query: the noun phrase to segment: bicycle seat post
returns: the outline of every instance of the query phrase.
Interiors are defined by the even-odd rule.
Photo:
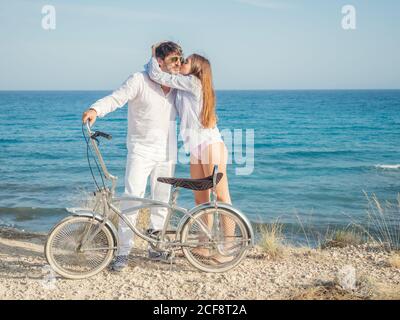
[[[215,165],[213,171],[213,178],[212,176],[213,182],[212,192],[213,196],[213,201],[215,209],[217,209],[217,194],[216,189],[217,183],[218,167],[219,166]]]
[[[175,204],[176,204],[179,193],[179,187],[177,187],[172,190],[169,201],[169,204],[171,208],[168,208],[168,210],[167,215],[165,219],[163,228],[161,231],[161,236],[160,238],[161,242],[163,242],[165,238],[166,233],[170,222],[171,216],[174,210]],[[156,245],[156,247],[161,248],[165,245],[163,243],[160,243]]]
[[[179,187],[174,187],[176,188],[173,188],[169,202],[169,203],[173,208],[176,205],[179,194]]]

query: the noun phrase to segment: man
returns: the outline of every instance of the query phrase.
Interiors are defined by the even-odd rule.
[[[168,202],[170,195],[170,186],[156,181],[159,176],[173,176],[176,157],[176,128],[175,121],[176,115],[175,102],[176,90],[157,84],[150,79],[146,71],[135,73],[128,78],[124,84],[110,95],[103,98],[94,103],[82,116],[83,123],[89,120],[91,125],[95,122],[96,117],[103,117],[107,114],[123,106],[128,102],[128,123],[127,146],[128,151],[125,178],[125,189],[124,196],[144,197],[148,178],[150,175],[151,191],[151,198],[159,201]],[[156,56],[162,70],[169,73],[178,74],[180,69],[182,56],[182,50],[180,46],[172,42],[163,42],[156,48]],[[120,243],[117,256],[112,265],[112,270],[121,271],[127,266],[129,253],[133,245],[133,231],[120,219],[118,231]],[[151,214],[151,228],[155,230],[162,230],[167,212],[167,208],[153,208]],[[121,204],[122,213],[138,203],[124,200]],[[163,259],[162,253],[149,250],[149,257],[155,259]],[[126,216],[132,224],[136,223],[138,211]]]

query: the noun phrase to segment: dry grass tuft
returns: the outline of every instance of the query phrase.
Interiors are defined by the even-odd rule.
[[[400,210],[400,192],[397,197],[397,203],[393,203],[386,201],[383,205],[374,194],[370,196],[364,192],[365,195],[368,201],[368,226],[364,231],[372,241],[380,244],[384,248],[389,251],[400,250],[400,220],[399,216]]]
[[[400,286],[391,286],[380,284],[378,285],[377,285],[374,291],[374,293],[372,297],[373,300],[400,300]]]
[[[355,230],[337,230],[327,235],[326,240],[321,244],[321,248],[323,249],[327,248],[338,247],[342,248],[348,246],[354,246],[362,244],[364,241],[363,237],[361,233]]]
[[[136,223],[136,227],[144,232],[144,230],[147,230],[150,226],[150,209],[143,209],[139,211],[139,212]],[[147,241],[143,240],[143,239],[136,235],[134,235],[134,241],[135,247],[139,249],[146,250],[148,246],[148,245]]]
[[[270,258],[275,259],[282,257],[284,253],[284,247],[282,243],[283,239],[283,232],[282,234],[283,225],[277,222],[274,223],[260,226],[259,232],[260,234],[259,246],[263,252],[263,253],[267,254]]]
[[[345,290],[338,282],[336,278],[334,281],[318,281],[309,286],[299,288],[287,298],[291,300],[400,300],[400,285],[390,285],[376,282],[367,276],[360,276],[356,284],[356,288],[353,290]]]
[[[367,298],[354,292],[345,290],[339,285],[333,281],[328,281],[326,282],[318,282],[312,285],[305,287],[299,289],[292,294],[289,298],[291,300],[363,300]]]
[[[395,268],[400,269],[400,253],[393,253],[388,259],[388,265],[391,267]]]

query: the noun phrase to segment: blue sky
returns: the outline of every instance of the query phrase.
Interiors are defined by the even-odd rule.
[[[167,39],[180,42],[186,55],[195,52],[205,55],[212,61],[215,87],[219,89],[339,89],[400,88],[400,0],[341,1],[333,0],[205,0],[201,1],[165,0],[140,1],[132,0],[111,1],[95,0],[48,0],[44,1],[28,0],[0,1],[0,90],[109,90],[117,87],[133,72],[142,70],[143,64],[148,60],[152,43]],[[342,15],[341,7],[350,4],[356,7],[357,30],[343,30],[341,26]],[[43,16],[41,12],[43,5],[53,5],[56,10],[56,30],[45,31],[41,25]]]

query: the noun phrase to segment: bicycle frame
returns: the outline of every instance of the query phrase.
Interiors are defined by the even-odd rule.
[[[102,194],[102,199],[96,202],[95,206],[93,209],[93,216],[98,206],[102,203],[104,207],[104,221],[99,225],[97,230],[88,238],[87,234],[82,242],[82,247],[84,248],[85,243],[90,241],[100,231],[101,227],[108,222],[108,210],[111,210],[120,217],[134,233],[144,240],[157,247],[164,245],[176,246],[180,247],[185,246],[191,246],[187,243],[182,243],[179,241],[172,242],[164,240],[173,210],[183,213],[183,217],[180,222],[176,231],[178,237],[180,229],[183,225],[183,222],[192,216],[193,210],[188,210],[182,207],[176,206],[176,202],[179,192],[179,188],[173,188],[171,194],[169,203],[145,198],[135,197],[114,197],[117,180],[118,178],[110,174],[105,164],[100,151],[95,141],[91,138],[92,134],[88,120],[86,126],[89,136],[90,141],[99,161],[101,167],[103,171],[105,178],[112,181],[112,186],[111,190],[101,190]],[[167,208],[168,212],[159,240],[148,236],[142,232],[127,219],[125,215],[136,212],[138,210],[145,208],[155,208],[158,207],[162,207]],[[129,201],[140,202],[140,205],[134,206],[121,211],[112,203],[116,201]],[[205,234],[211,239],[212,236],[206,225],[201,221],[197,221]],[[213,191],[213,205],[216,209],[218,206],[216,199],[216,192],[214,186]],[[216,184],[216,172],[213,178],[215,187]]]
[[[123,197],[113,198],[111,202],[107,200],[105,194],[111,191],[105,191],[105,193],[100,201],[97,201],[93,211],[80,210],[79,212],[71,210],[72,213],[77,216],[86,216],[98,220],[100,223],[89,238],[90,228],[82,238],[81,251],[90,250],[91,249],[85,249],[85,244],[89,242],[94,238],[104,225],[109,225],[116,237],[117,231],[108,217],[110,210],[119,216],[134,233],[144,240],[150,243],[155,247],[162,249],[164,246],[175,247],[189,246],[190,247],[196,247],[197,243],[192,244],[187,242],[183,243],[180,239],[180,232],[185,222],[192,217],[193,214],[199,210],[199,206],[190,210],[159,201],[144,198],[130,197]],[[168,212],[163,228],[161,231],[161,236],[157,239],[148,236],[142,232],[126,218],[125,214],[128,214],[144,208],[154,208],[157,207],[163,207],[167,208]],[[165,237],[171,216],[173,210],[183,213],[183,216],[180,220],[174,233],[178,237],[173,241],[165,240]],[[121,200],[126,201],[126,200],[130,201],[143,202],[143,204],[120,211],[112,202]],[[211,231],[201,220],[197,220],[197,222],[206,236],[210,239],[212,239]],[[96,213],[95,209],[99,203],[104,203],[104,208],[103,215]],[[202,204],[201,209],[207,208],[214,208],[213,204],[210,203],[206,204]],[[221,204],[223,208],[228,207],[233,208],[227,204]],[[118,236],[114,239],[118,244]],[[117,247],[112,248],[117,250]],[[176,188],[174,191],[176,195]]]
[[[130,201],[141,202],[142,204],[135,206],[129,208],[121,211],[117,208],[111,203],[109,203],[109,208],[121,218],[129,227],[133,232],[141,238],[151,243],[155,246],[166,244],[178,246],[183,244],[179,242],[166,242],[165,237],[170,219],[173,211],[177,211],[183,213],[185,218],[189,214],[188,210],[184,208],[176,206],[172,204],[150,199],[134,197],[119,197],[117,198],[113,198],[114,201]],[[163,228],[161,231],[161,235],[159,239],[155,239],[150,237],[143,233],[125,217],[128,214],[144,208],[167,208],[168,212],[165,220]],[[177,192],[175,188],[172,193]]]

